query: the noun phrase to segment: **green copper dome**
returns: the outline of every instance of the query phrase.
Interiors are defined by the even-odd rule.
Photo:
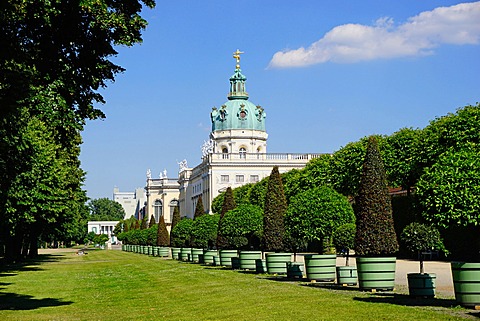
[[[238,60],[234,74],[230,78],[230,91],[228,95],[228,101],[223,104],[220,108],[213,108],[211,113],[212,131],[238,129],[248,129],[265,131],[265,122],[266,114],[264,110],[261,106],[257,106],[248,101],[248,94],[245,88],[246,77],[242,74],[239,63],[241,52],[237,50],[233,57]]]

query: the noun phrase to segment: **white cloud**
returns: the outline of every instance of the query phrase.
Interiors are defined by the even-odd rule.
[[[430,11],[426,11],[408,19],[405,23],[395,26],[392,19],[388,17],[383,17],[377,20],[375,24],[371,26],[356,24],[347,24],[338,26],[326,33],[323,37],[306,48],[302,47],[294,50],[286,50],[275,53],[268,68],[279,68],[300,67],[327,62],[348,63],[378,59],[388,59],[409,56],[420,56],[433,54],[435,48],[443,44],[463,45],[468,44],[480,44],[480,1],[472,3],[464,3],[448,7],[440,7]]]

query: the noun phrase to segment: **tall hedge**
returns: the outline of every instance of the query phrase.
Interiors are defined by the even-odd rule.
[[[284,247],[283,241],[285,232],[284,223],[284,217],[287,210],[287,205],[281,177],[277,166],[274,166],[268,180],[267,191],[265,196],[264,211],[264,228],[262,245],[265,251],[281,251]]]
[[[171,246],[174,246],[175,243],[173,234],[171,233],[176,225],[180,222],[181,219],[178,206],[174,207],[172,222],[170,233],[170,242]]]
[[[377,139],[373,136],[368,139],[367,148],[360,182],[358,195],[356,200],[357,222],[357,229],[355,241],[355,250],[357,255],[368,256],[373,256],[392,255],[396,253],[399,247],[394,227],[392,213],[391,197],[388,192],[387,181],[383,163],[379,152]]]
[[[162,215],[158,224],[157,225],[157,236],[156,245],[159,246],[169,246],[170,244],[170,240],[167,228],[164,219],[163,215]]]

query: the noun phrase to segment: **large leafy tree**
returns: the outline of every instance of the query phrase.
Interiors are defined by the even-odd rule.
[[[331,184],[336,191],[346,196],[353,196],[357,195],[362,170],[362,166],[365,155],[365,145],[364,141],[359,141],[350,143],[340,149],[333,154],[330,166],[331,174]]]
[[[385,163],[385,167],[390,187],[396,187],[400,186],[410,194],[412,188],[416,183],[419,177],[421,170],[416,159],[417,154],[420,141],[421,129],[403,128],[389,136],[385,137],[381,152]]]
[[[480,219],[480,147],[474,144],[469,144],[459,151],[455,151],[451,149],[440,156],[437,162],[432,167],[427,168],[417,184],[417,196],[422,207],[423,211],[423,215],[426,220],[444,228],[452,226],[457,226],[480,225]]]
[[[480,162],[479,156],[480,148],[480,103],[459,108],[456,112],[434,119],[422,132],[417,157],[418,162],[422,169],[422,174],[416,186],[416,196],[424,219],[446,229],[448,233],[461,232],[452,240],[446,239],[453,254],[457,259],[480,262],[480,235],[478,227],[480,222],[479,214]],[[458,246],[458,238],[464,238],[461,243],[469,246]]]
[[[356,202],[357,229],[355,241],[355,250],[358,255],[368,256],[389,255],[395,254],[398,250],[398,243],[393,223],[391,200],[388,191],[386,176],[382,159],[378,147],[377,138],[373,136],[368,139],[367,149],[363,167],[359,190]]]
[[[123,219],[125,215],[125,212],[123,208],[119,203],[114,201],[107,198],[101,198],[97,199],[93,199],[89,201],[88,206],[90,211],[90,215],[89,220],[94,221],[118,221]]]
[[[148,7],[154,7],[154,0],[119,1],[115,0],[73,0],[57,1],[35,0],[13,0],[0,2],[0,86],[0,178],[0,244],[7,260],[13,261],[22,257],[21,249],[30,237],[31,254],[35,256],[37,240],[50,238],[66,240],[73,238],[78,231],[80,219],[84,213],[85,193],[81,189],[85,174],[80,168],[79,156],[81,142],[80,133],[87,119],[95,119],[105,115],[93,105],[104,101],[98,90],[114,79],[116,74],[124,69],[108,60],[117,54],[114,45],[130,46],[141,41],[141,33],[147,22],[139,16],[143,3]],[[44,136],[34,144],[28,144],[30,138],[23,135],[43,125],[43,131],[50,133],[50,137]],[[19,197],[32,187],[35,192],[24,205],[18,202]],[[39,173],[38,164],[53,156],[54,161]],[[29,174],[38,175],[44,178],[35,186],[35,181],[27,181]],[[33,202],[47,204],[47,208],[24,206]],[[39,152],[43,147],[47,151]]]
[[[324,185],[330,186],[332,181],[331,174],[331,168],[332,156],[329,154],[323,154],[318,157],[313,159],[301,170],[292,170],[282,174],[282,180],[284,184],[285,193],[288,204],[292,197],[307,190]]]
[[[287,208],[287,204],[282,181],[278,168],[278,166],[274,166],[269,177],[267,191],[265,196],[264,213],[264,225],[263,240],[262,244],[265,251],[281,251],[284,247],[283,241],[285,232],[284,223],[284,219]]]
[[[57,1],[35,0],[12,0],[2,2],[0,9],[1,18],[0,23],[0,46],[2,50],[0,54],[0,74],[2,107],[2,113],[7,113],[18,109],[18,103],[43,88],[56,83],[55,93],[65,99],[66,105],[56,112],[66,116],[65,121],[92,119],[105,116],[92,105],[96,102],[105,102],[96,89],[106,86],[107,81],[114,81],[114,75],[125,70],[108,59],[116,55],[115,45],[123,45],[130,46],[141,41],[141,32],[148,23],[139,15],[143,4],[151,8],[156,4],[154,0],[128,1],[106,0],[73,0]]]

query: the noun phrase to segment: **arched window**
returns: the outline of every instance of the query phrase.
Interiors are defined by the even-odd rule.
[[[246,158],[246,154],[247,152],[245,147],[241,147],[239,150],[240,158],[246,159],[244,158]]]
[[[161,200],[155,200],[154,205],[154,213],[155,221],[158,222],[159,222],[160,218],[163,214],[162,215],[163,205]]]
[[[224,159],[228,159],[228,150],[225,146],[222,150],[223,158]]]
[[[170,222],[174,221],[173,220],[173,214],[175,207],[179,206],[179,201],[175,199],[171,201],[170,200],[169,206],[170,218]]]

